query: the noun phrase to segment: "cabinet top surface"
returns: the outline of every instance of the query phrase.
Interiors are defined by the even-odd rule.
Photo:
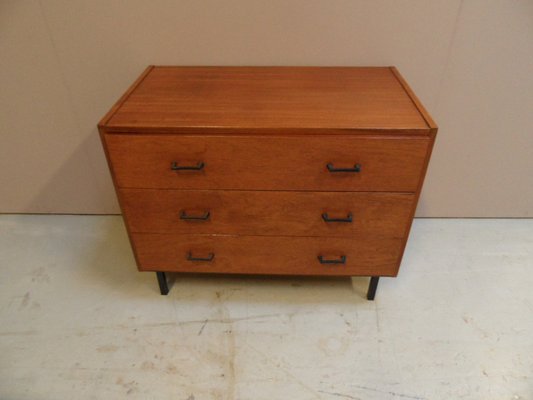
[[[376,130],[417,134],[428,133],[433,126],[431,119],[394,68],[384,67],[160,67],[148,67],[145,72],[100,123],[108,131],[125,131],[129,130],[169,132],[177,130],[207,132],[221,130],[250,132],[291,130],[372,131]]]

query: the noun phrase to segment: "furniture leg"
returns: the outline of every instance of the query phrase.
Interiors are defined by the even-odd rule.
[[[369,287],[368,289],[367,296],[367,300],[374,300],[378,284],[380,276],[372,276],[370,279]]]
[[[160,290],[161,295],[167,295],[169,292],[168,285],[166,277],[165,272],[156,272],[158,282]]]

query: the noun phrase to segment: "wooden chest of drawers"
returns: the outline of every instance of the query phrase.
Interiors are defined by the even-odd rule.
[[[368,297],[373,300],[379,277],[397,275],[434,141],[437,127],[395,68],[287,67],[168,67],[149,67],[100,122],[99,129],[139,271],[156,271],[162,294],[168,293],[165,272],[222,273],[295,275],[372,276]]]

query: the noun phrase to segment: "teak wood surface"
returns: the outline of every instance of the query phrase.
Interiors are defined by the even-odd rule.
[[[316,136],[306,137],[284,136],[200,136],[178,135],[123,135],[115,134],[104,137],[119,187],[141,188],[279,190],[348,191],[377,191],[414,192],[418,186],[421,172],[429,144],[429,138],[398,138],[394,137],[378,138],[354,136]],[[174,162],[183,165],[196,165],[202,161],[206,166],[200,171],[173,171],[170,166]],[[361,172],[329,172],[327,168],[329,162],[336,168],[351,168],[358,163],[361,167]]]
[[[136,245],[140,270],[157,271],[272,274],[289,275],[330,275],[335,276],[372,275],[393,276],[397,275],[398,259],[402,243],[401,238],[369,238],[357,240],[346,238],[265,236],[188,235],[160,234],[146,234],[136,233],[132,235]],[[343,256],[347,257],[345,264],[321,264],[317,257],[322,256],[326,259],[336,260]],[[190,252],[193,257],[207,258],[210,254],[214,254],[213,261],[188,261],[187,257]]]
[[[99,130],[139,270],[306,275],[366,275],[395,276],[398,271],[436,136],[437,126],[397,70],[393,67],[159,67],[149,66],[99,123]],[[320,215],[329,211],[334,218],[357,206],[353,224],[325,224]],[[180,211],[199,212],[212,208],[212,218],[207,223],[177,220]],[[346,265],[322,265],[316,260],[319,253],[332,257],[347,255]],[[213,263],[184,261],[189,251],[202,256],[216,251]],[[195,165],[201,161],[206,165],[201,171],[171,171],[170,164]],[[361,164],[359,173],[330,173],[326,167],[327,162],[339,169]]]
[[[388,67],[157,67],[151,66],[120,103],[100,123],[107,131],[158,132],[197,132],[201,134],[218,130],[250,133],[268,131],[304,131],[308,134],[315,129],[326,132],[379,130],[383,133],[403,131],[412,134],[427,134],[431,128],[400,80],[397,71]]]
[[[149,233],[212,234],[243,235],[302,236],[347,237],[359,238],[366,237],[388,237],[403,238],[413,204],[414,194],[357,192],[353,193],[268,191],[179,190],[120,189],[124,208],[132,232]],[[336,218],[346,219],[349,214],[352,222],[326,222],[323,216],[324,212],[326,219]],[[189,220],[179,218],[183,211],[186,216],[201,217],[209,215],[207,219]]]

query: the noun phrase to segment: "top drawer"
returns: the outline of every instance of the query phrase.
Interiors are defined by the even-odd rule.
[[[142,188],[270,190],[357,191],[382,191],[415,192],[420,179],[429,143],[428,138],[390,138],[335,136],[261,136],[257,137],[241,136],[106,134],[104,139],[112,169],[118,186],[126,188]]]

